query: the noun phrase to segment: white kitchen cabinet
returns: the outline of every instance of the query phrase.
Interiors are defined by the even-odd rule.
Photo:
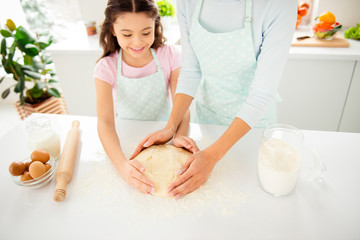
[[[353,74],[352,80],[350,85],[346,102],[342,116],[339,128],[339,131],[348,132],[360,132],[360,61],[357,61]]]
[[[279,92],[282,99],[278,106],[278,122],[290,124],[302,129],[337,131],[339,126],[352,77],[353,70],[356,61],[350,60],[333,60],[297,58],[298,59],[290,58],[287,63],[279,87]]]

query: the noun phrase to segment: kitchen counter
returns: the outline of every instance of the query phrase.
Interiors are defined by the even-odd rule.
[[[63,145],[72,121],[76,119],[80,121],[81,139],[78,148],[72,181],[68,185],[66,199],[62,202],[53,202],[52,196],[56,183],[55,179],[41,189],[25,189],[15,185],[8,171],[9,164],[13,161],[22,159],[30,154],[27,148],[27,138],[23,122],[10,129],[0,140],[1,147],[0,156],[0,187],[1,191],[0,206],[0,239],[143,239],[147,238],[152,239],[360,239],[360,232],[358,225],[360,218],[360,194],[358,190],[360,162],[360,133],[349,133],[303,130],[306,146],[315,149],[325,161],[327,166],[327,174],[323,181],[308,181],[300,182],[292,194],[285,197],[274,197],[261,190],[257,178],[257,155],[262,129],[254,129],[235,145],[216,166],[208,182],[195,192],[179,200],[165,199],[139,193],[125,184],[112,167],[103,150],[97,134],[95,117],[64,115],[46,115],[51,119],[53,127],[60,136]],[[151,131],[164,127],[164,122],[121,120],[119,133],[125,154],[129,156],[139,140]],[[191,135],[203,150],[225,131],[225,126],[191,124]]]
[[[346,39],[350,45],[348,48],[342,48],[320,47],[291,47],[289,53],[289,59],[301,59],[324,60],[345,60],[356,61],[360,60],[360,41],[351,39]],[[307,35],[311,36],[313,34],[306,31],[296,31],[294,34],[294,38],[299,36],[303,36]],[[340,31],[337,35],[344,37],[344,32]]]

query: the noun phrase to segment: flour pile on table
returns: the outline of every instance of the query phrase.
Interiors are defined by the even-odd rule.
[[[179,215],[197,215],[201,216],[204,212],[213,211],[223,215],[227,215],[232,213],[235,207],[246,201],[243,193],[236,193],[227,187],[222,180],[222,176],[226,175],[226,170],[220,166],[215,168],[211,176],[205,184],[195,191],[177,200],[170,198],[165,198],[144,194],[129,186],[120,176],[116,171],[103,149],[100,149],[97,155],[98,161],[91,163],[87,170],[74,181],[74,192],[79,196],[84,198],[83,209],[79,209],[80,212],[95,209],[116,214],[126,214],[146,217],[157,216],[162,216],[171,217]],[[87,201],[84,199],[91,199],[91,201]]]

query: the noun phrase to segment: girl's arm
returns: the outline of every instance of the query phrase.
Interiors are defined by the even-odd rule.
[[[124,155],[121,148],[118,136],[116,132],[114,116],[114,110],[112,92],[112,86],[104,81],[95,78],[97,109],[97,127],[99,136],[105,151],[112,162],[115,168],[126,182],[140,191],[146,193],[152,192],[153,185],[142,173],[144,169],[137,160],[128,161]]]

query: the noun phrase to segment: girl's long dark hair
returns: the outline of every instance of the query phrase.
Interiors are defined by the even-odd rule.
[[[99,39],[100,45],[103,49],[103,53],[100,59],[113,53],[119,50],[120,47],[115,36],[113,36],[113,24],[116,20],[118,16],[124,13],[130,12],[131,13],[138,13],[143,12],[148,14],[151,18],[155,19],[155,39],[151,47],[155,49],[163,45],[166,40],[163,34],[163,28],[160,21],[160,16],[156,4],[154,0],[108,0],[107,6],[105,10],[105,19],[101,27],[100,37]]]

